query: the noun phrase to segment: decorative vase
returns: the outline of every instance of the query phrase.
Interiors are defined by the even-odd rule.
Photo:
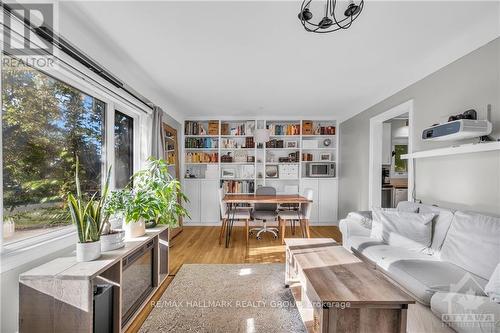
[[[91,261],[97,259],[101,256],[101,242],[99,239],[99,241],[83,243],[77,242],[76,247],[76,258],[77,262],[86,262]]]
[[[125,231],[125,238],[129,239],[132,238],[143,236],[145,233],[145,223],[144,219],[141,218],[140,220],[136,221],[130,221],[129,223],[123,222],[123,228]]]
[[[109,234],[101,235],[100,240],[101,238],[101,252],[111,251],[125,246],[124,240],[125,236],[125,230],[120,229],[114,230],[112,229],[110,233]]]

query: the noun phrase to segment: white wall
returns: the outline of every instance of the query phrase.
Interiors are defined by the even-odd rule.
[[[75,246],[73,245],[65,249],[55,252],[48,256],[35,260],[23,265],[19,266],[14,269],[4,272],[0,276],[0,288],[1,292],[0,309],[0,331],[3,333],[12,333],[18,331],[19,291],[19,275],[22,273],[58,257],[67,256],[72,254]]]
[[[344,218],[349,211],[368,209],[369,122],[370,118],[413,98],[414,104],[414,135],[413,139],[414,151],[418,151],[456,144],[458,142],[423,142],[420,137],[423,129],[437,122],[443,121],[449,114],[456,114],[472,108],[477,110],[479,118],[485,118],[487,104],[492,104],[492,114],[495,138],[500,138],[500,37],[489,43],[357,115],[340,124],[340,161],[339,218]],[[487,152],[475,154],[424,159],[416,161],[416,197],[426,203],[477,211],[500,215],[500,152]]]

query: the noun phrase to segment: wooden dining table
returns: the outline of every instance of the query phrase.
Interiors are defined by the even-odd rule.
[[[222,200],[228,205],[227,218],[229,222],[225,234],[225,244],[226,248],[229,247],[233,224],[234,224],[234,213],[232,217],[230,212],[234,210],[238,204],[249,204],[251,205],[259,203],[282,204],[299,204],[309,203],[313,201],[301,195],[287,194],[267,195],[245,194],[226,194]],[[300,219],[300,214],[298,211],[298,219]]]

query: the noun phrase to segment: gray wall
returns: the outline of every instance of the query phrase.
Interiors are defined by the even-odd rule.
[[[349,211],[368,209],[369,122],[372,117],[411,99],[414,101],[413,150],[418,151],[456,144],[456,142],[424,142],[419,138],[423,129],[434,123],[443,121],[451,114],[456,114],[472,108],[478,110],[478,118],[485,118],[487,104],[492,104],[492,118],[495,137],[500,139],[500,37],[476,50],[359,114],[340,124],[340,159],[339,218],[344,218]],[[500,215],[500,151],[421,159],[416,161],[416,197],[426,203],[459,209],[471,210]]]

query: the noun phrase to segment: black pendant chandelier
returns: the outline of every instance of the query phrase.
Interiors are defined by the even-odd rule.
[[[343,13],[336,13],[337,8],[337,0],[326,0],[325,8],[321,19],[316,23],[310,22],[313,18],[313,14],[310,10],[310,5],[313,0],[303,0],[300,12],[298,16],[306,31],[318,33],[327,33],[349,28],[353,22],[360,14],[364,5],[364,0],[361,0],[358,5],[353,2],[355,1],[350,1],[347,7]]]

